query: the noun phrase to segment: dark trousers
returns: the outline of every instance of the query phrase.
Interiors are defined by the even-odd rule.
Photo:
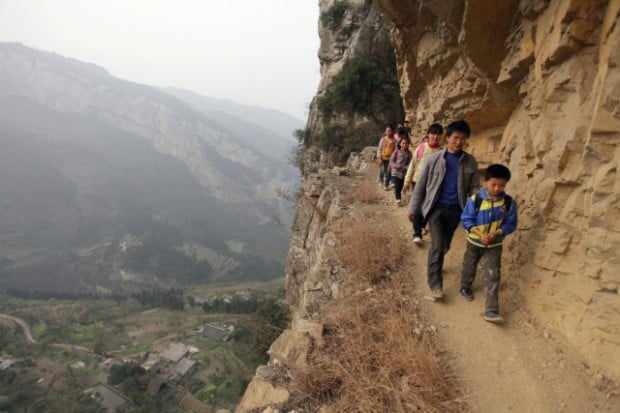
[[[413,217],[412,224],[414,236],[416,236],[422,238],[422,231],[425,225],[425,221],[423,215],[419,213],[414,212]],[[415,188],[415,183],[414,181],[411,185],[411,194]]]
[[[389,160],[382,160],[381,162],[380,169],[380,173],[379,178],[385,187],[389,186],[390,177],[389,164]]]
[[[491,248],[485,248],[479,247],[467,242],[467,247],[464,255],[461,279],[461,287],[471,288],[474,281],[478,264],[482,257],[484,264],[485,296],[485,311],[492,311],[499,312],[498,298],[498,294],[500,283],[500,272],[501,264],[502,246]]]
[[[402,189],[404,185],[404,180],[403,178],[399,178],[395,176],[392,176],[392,181],[394,184],[394,189],[395,199],[397,200],[401,200],[402,194]]]
[[[457,205],[452,205],[448,206],[435,206],[427,218],[430,229],[431,239],[431,244],[428,253],[428,261],[427,268],[428,284],[431,289],[443,288],[443,268],[444,256],[447,252],[450,246],[454,233],[460,222],[461,208]]]

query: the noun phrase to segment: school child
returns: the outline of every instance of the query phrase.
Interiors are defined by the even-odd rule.
[[[443,126],[434,122],[427,130],[427,134],[424,140],[416,149],[413,153],[414,155],[412,161],[408,167],[402,192],[406,193],[411,186],[412,192],[421,173],[424,163],[430,154],[441,150],[440,140],[443,134]],[[423,229],[425,225],[424,218],[419,213],[412,216],[413,238],[413,242],[420,247],[423,243]]]
[[[379,160],[380,171],[379,176],[379,181],[387,191],[389,189],[390,179],[389,161],[392,154],[396,148],[396,139],[391,126],[387,126],[385,133],[380,140],[377,152],[377,157]]]
[[[390,159],[391,172],[394,185],[394,191],[396,202],[400,206],[402,203],[401,195],[404,181],[404,176],[408,166],[412,158],[412,154],[409,148],[410,141],[408,137],[403,135],[400,139],[398,147],[393,153]]]
[[[517,224],[517,206],[510,196],[505,193],[504,189],[511,176],[509,169],[505,166],[500,164],[492,164],[485,171],[483,189],[478,193],[469,198],[461,215],[462,225],[467,231],[467,246],[463,261],[460,294],[468,301],[473,300],[472,285],[475,277],[477,266],[482,257],[484,261],[485,291],[485,312],[484,319],[491,322],[502,322],[503,318],[499,313],[498,296],[500,281],[500,276],[502,244],[506,236],[515,231]]]

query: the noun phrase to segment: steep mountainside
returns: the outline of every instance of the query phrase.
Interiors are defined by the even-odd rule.
[[[217,279],[272,278],[281,276],[288,232],[284,225],[290,218],[289,207],[275,196],[273,186],[296,184],[296,174],[240,141],[213,121],[172,96],[149,87],[115,79],[98,67],[14,44],[1,44],[0,49],[0,150],[1,164],[0,245],[0,288],[34,292],[75,293],[105,293],[206,282]]]
[[[620,364],[612,361],[620,359],[620,297],[618,293],[620,261],[617,251],[620,247],[620,180],[618,176],[620,153],[620,121],[618,117],[620,45],[619,2],[595,0],[540,0],[491,2],[474,0],[424,1],[377,0],[378,4],[394,24],[392,36],[396,50],[401,87],[406,113],[414,120],[418,133],[434,120],[445,123],[458,118],[468,119],[473,129],[470,151],[474,152],[483,167],[490,162],[505,162],[514,173],[508,191],[515,194],[520,210],[519,230],[508,245],[517,257],[513,272],[522,280],[523,299],[538,321],[565,334],[581,351],[589,363],[620,379]]]

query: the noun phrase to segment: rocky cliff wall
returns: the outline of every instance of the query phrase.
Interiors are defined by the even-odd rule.
[[[511,168],[514,176],[507,189],[518,201],[520,215],[519,229],[507,245],[517,264],[505,276],[518,277],[526,306],[540,322],[561,332],[571,340],[590,364],[620,379],[620,298],[617,293],[620,280],[620,180],[618,174],[620,159],[620,24],[620,0],[508,0],[497,2],[478,0],[413,1],[409,0],[376,0],[377,4],[394,24],[392,37],[397,56],[402,96],[408,118],[414,120],[416,133],[420,134],[432,122],[446,123],[459,118],[467,119],[473,131],[469,149],[481,160],[481,166],[494,162],[503,162]]]

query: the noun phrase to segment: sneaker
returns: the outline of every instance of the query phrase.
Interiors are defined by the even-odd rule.
[[[414,236],[413,239],[413,243],[419,246],[423,245],[423,241],[421,237],[419,236]]]
[[[391,190],[390,189],[388,186],[384,186],[384,190],[387,191]]]
[[[425,235],[429,234],[429,232],[430,232],[428,228],[424,228],[422,231],[422,234]]]
[[[394,188],[395,187],[394,183],[390,183],[389,186],[389,188]]]
[[[468,301],[472,301],[474,297],[473,296],[472,288],[462,287],[459,291],[463,298]]]
[[[396,203],[398,206],[402,205],[402,201],[401,199],[397,199],[396,202]]]
[[[495,311],[486,311],[484,317],[485,320],[491,322],[496,323],[500,323],[504,321],[503,317],[497,312]]]
[[[434,288],[436,289],[432,289],[431,296],[436,299],[440,299],[443,298],[444,294],[442,288]]]

